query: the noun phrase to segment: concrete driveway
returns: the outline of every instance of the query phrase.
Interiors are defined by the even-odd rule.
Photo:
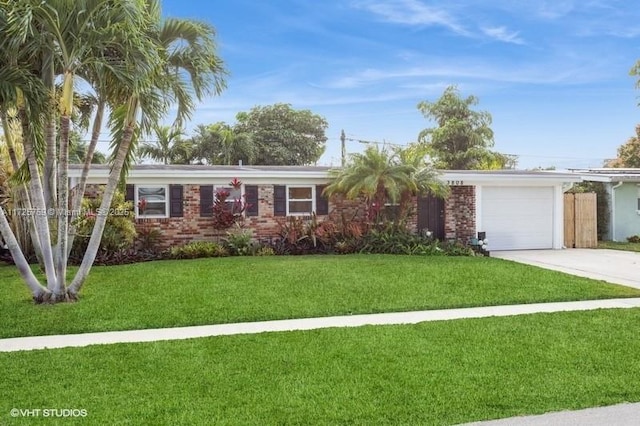
[[[628,286],[640,289],[640,253],[615,250],[599,249],[564,249],[560,250],[535,250],[513,251],[500,251],[492,252],[490,256],[563,272],[571,274]]]

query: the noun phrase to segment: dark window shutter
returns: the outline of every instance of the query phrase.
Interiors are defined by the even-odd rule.
[[[258,207],[259,203],[258,192],[258,186],[254,185],[245,185],[245,201],[247,205],[246,212],[246,216],[258,216],[259,214]]]
[[[213,185],[200,185],[200,217],[213,217],[213,202],[214,204],[213,195]]]
[[[282,185],[274,185],[274,216],[286,216],[286,186]]]
[[[329,209],[328,198],[321,193],[325,190],[325,185],[316,185],[316,215],[327,215]]]
[[[169,217],[183,217],[183,185],[169,185],[169,192],[170,196],[169,201],[170,212]]]
[[[127,184],[125,188],[125,201],[129,201],[133,203],[135,199],[135,189],[134,185],[130,184]]]

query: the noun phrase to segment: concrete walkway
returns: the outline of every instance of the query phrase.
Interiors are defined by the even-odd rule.
[[[640,253],[627,251],[603,249],[565,249],[561,250],[536,250],[502,251],[491,252],[491,257],[504,259],[589,278],[632,287],[640,289]]]
[[[199,326],[77,334],[67,335],[39,336],[0,339],[0,352],[90,346],[88,345],[160,341],[228,335],[315,329],[337,327],[355,327],[369,325],[413,324],[422,322],[498,316],[509,316],[526,314],[618,308],[640,308],[640,298],[582,301],[498,306],[405,312],[312,318]]]
[[[526,416],[509,418],[489,421],[468,423],[460,426],[600,426],[604,425],[613,426],[638,426],[640,423],[640,403],[629,404],[627,403],[610,406],[593,408],[581,410],[556,412],[533,416]]]

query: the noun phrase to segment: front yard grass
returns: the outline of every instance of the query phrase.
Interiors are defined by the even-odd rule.
[[[169,327],[323,316],[511,304],[640,296],[640,290],[605,283],[497,259],[465,257],[433,257],[378,255],[350,255],[346,256],[305,256],[241,257],[154,262],[94,268],[78,303],[35,306],[13,266],[0,266],[0,337],[7,337]]]
[[[598,249],[610,249],[628,251],[636,252],[640,252],[640,243],[619,242],[609,241],[598,241]]]
[[[615,309],[422,323],[416,325],[345,328],[207,338],[179,341],[99,346],[0,354],[0,424],[30,424],[35,420],[51,423],[51,419],[10,418],[11,408],[71,408],[87,410],[87,417],[77,419],[84,424],[114,424],[195,425],[222,424],[448,424],[621,403],[640,401],[640,339],[636,338],[640,323],[640,309]]]

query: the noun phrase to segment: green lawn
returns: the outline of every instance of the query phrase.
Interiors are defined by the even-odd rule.
[[[265,257],[243,257],[153,262],[119,266],[94,268],[79,303],[37,306],[32,304],[28,291],[18,277],[14,267],[0,266],[0,337],[5,337],[195,325],[320,316],[525,303],[640,296],[640,291],[497,259],[475,257],[427,257],[411,256],[357,255],[351,256]]]
[[[640,324],[640,309],[560,313],[422,323],[417,325],[346,328],[195,339],[183,341],[115,345],[0,354],[0,424],[28,424],[34,420],[9,418],[10,408],[74,408],[87,410],[87,417],[77,423],[94,424],[214,425],[218,424],[448,424],[568,409],[575,409],[640,400],[640,339],[636,338]],[[64,425],[75,422],[64,418]]]
[[[598,241],[598,249],[607,249],[622,250],[627,251],[640,252],[640,243],[619,242],[609,241]]]

